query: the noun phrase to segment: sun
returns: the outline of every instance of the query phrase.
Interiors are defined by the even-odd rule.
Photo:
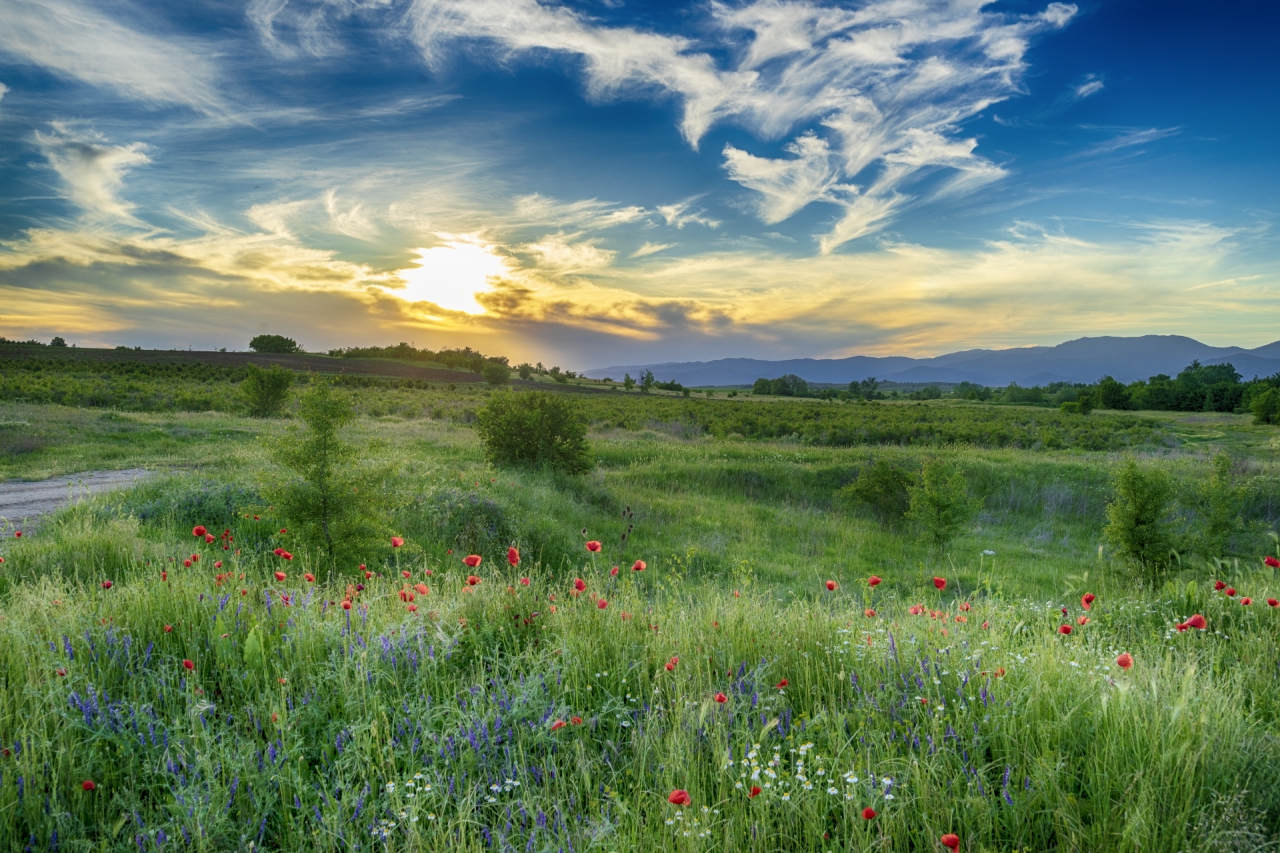
[[[406,283],[404,288],[386,288],[388,293],[410,302],[430,302],[445,309],[477,315],[486,312],[474,297],[492,290],[491,279],[508,275],[510,271],[505,259],[494,251],[493,247],[472,236],[448,237],[438,246],[414,249],[418,258],[415,266],[397,271],[396,275]]]

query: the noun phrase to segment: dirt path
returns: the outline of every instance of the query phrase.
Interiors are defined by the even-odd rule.
[[[0,482],[0,517],[15,525],[21,524],[29,526],[39,517],[92,494],[128,486],[154,476],[156,472],[144,469],[126,469],[128,470],[87,472],[35,482],[13,481]]]

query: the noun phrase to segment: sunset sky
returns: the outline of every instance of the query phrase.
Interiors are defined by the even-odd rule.
[[[1183,333],[1212,344],[1254,346],[1280,339],[1280,89],[1279,14],[1265,3],[1099,2],[644,2],[633,0],[187,0],[179,2],[0,1],[0,335],[101,345],[243,349],[257,332],[289,334],[311,349],[408,341],[427,347],[460,346],[573,368],[732,356],[928,355],[966,348],[1050,344],[1087,334]]]

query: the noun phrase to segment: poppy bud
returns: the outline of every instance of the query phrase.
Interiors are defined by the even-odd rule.
[[[877,816],[877,812],[873,808],[869,807],[865,807],[862,811],[862,817],[866,820],[872,820]]]
[[[937,577],[933,577],[933,584],[938,591],[945,590],[947,583],[946,578]]]
[[[88,792],[92,791],[96,789],[96,784],[91,780],[86,779],[82,783],[82,790]]]
[[[826,589],[830,592],[833,592],[837,590],[839,585],[836,581],[832,580],[828,580],[825,584]]]
[[[958,851],[960,846],[960,840],[957,834],[949,833],[940,837],[940,843],[953,851]]]

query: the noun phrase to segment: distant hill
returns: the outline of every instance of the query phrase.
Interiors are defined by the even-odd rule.
[[[1232,363],[1245,379],[1280,373],[1280,341],[1253,349],[1209,346],[1186,336],[1149,335],[1138,337],[1085,337],[1050,347],[1040,346],[998,350],[967,350],[929,358],[855,356],[841,359],[796,359],[773,361],[744,358],[730,358],[704,362],[673,362],[643,365],[620,365],[585,371],[585,377],[621,379],[625,372],[635,377],[649,368],[659,381],[676,381],[688,386],[713,386],[750,385],[759,377],[771,378],[791,373],[815,383],[841,384],[870,377],[897,382],[973,382],[990,386],[1041,385],[1056,381],[1095,382],[1106,374],[1125,383],[1159,374],[1175,375],[1195,359],[1205,364]]]

